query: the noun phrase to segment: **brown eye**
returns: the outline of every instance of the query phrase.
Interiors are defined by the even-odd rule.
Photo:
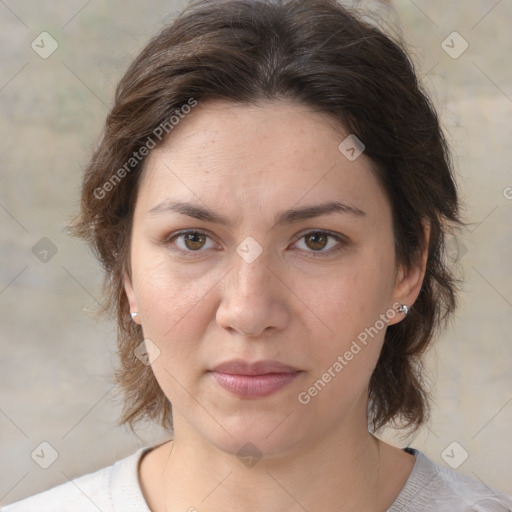
[[[311,231],[311,232],[304,234],[294,245],[304,252],[309,253],[309,256],[318,257],[331,255],[343,249],[348,243],[339,235],[326,231]]]
[[[183,238],[186,248],[193,251],[201,249],[205,244],[207,237],[206,235],[196,232],[198,233],[189,233],[181,235]]]
[[[309,233],[311,234],[305,235],[306,245],[311,249],[318,251],[323,249],[326,247],[329,235],[322,233]]]
[[[171,249],[175,249],[184,254],[187,254],[205,252],[206,250],[215,248],[215,244],[208,234],[198,231],[188,231],[175,234],[165,239],[164,244]]]

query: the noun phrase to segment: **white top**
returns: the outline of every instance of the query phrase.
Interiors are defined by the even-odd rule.
[[[143,454],[153,447],[145,447],[110,466],[82,476],[2,508],[0,512],[99,512],[151,512],[143,496],[138,477],[138,464]],[[421,452],[412,448],[403,449],[414,455],[416,459],[413,469],[404,487],[387,512],[512,512],[512,499],[504,494],[489,488],[483,484],[460,474],[455,471],[435,464]]]

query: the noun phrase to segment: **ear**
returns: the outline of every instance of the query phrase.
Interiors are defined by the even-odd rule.
[[[430,236],[430,222],[424,222],[424,237],[419,262],[409,269],[399,268],[392,297],[393,301],[392,304],[397,303],[401,305],[404,304],[410,309],[416,300],[421,290],[426,269]],[[390,318],[389,325],[397,323],[403,319],[404,315],[398,312],[393,318]]]
[[[131,278],[126,271],[124,274],[124,286],[125,292],[127,297],[130,310],[131,313],[137,312],[138,313],[139,311],[135,292],[132,283]],[[134,322],[140,325],[140,316],[133,317]]]

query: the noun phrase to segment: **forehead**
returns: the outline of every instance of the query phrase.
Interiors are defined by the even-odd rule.
[[[137,205],[147,210],[166,199],[196,201],[201,200],[213,209],[221,208],[228,216],[231,209],[237,218],[242,210],[259,216],[269,209],[276,211],[290,205],[316,203],[327,200],[341,201],[363,210],[382,215],[390,206],[371,167],[373,163],[363,154],[354,161],[347,159],[339,149],[340,143],[349,135],[341,124],[329,116],[315,112],[309,107],[288,101],[271,101],[255,106],[218,100],[201,103],[174,128],[165,142],[151,153],[146,160]]]

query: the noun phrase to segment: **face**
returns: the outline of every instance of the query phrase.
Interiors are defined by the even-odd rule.
[[[352,162],[337,148],[348,134],[333,120],[300,105],[281,101],[249,106],[215,100],[198,105],[172,132],[166,143],[148,155],[134,213],[131,247],[131,275],[124,278],[131,311],[137,311],[150,352],[157,356],[151,364],[157,381],[173,406],[175,436],[198,436],[233,454],[249,441],[268,456],[282,454],[342,430],[365,431],[368,384],[378,358],[387,326],[400,321],[404,316],[396,311],[397,303],[411,305],[419,292],[423,273],[396,269],[390,204],[377,180],[364,153]],[[265,377],[232,377],[211,372],[216,366],[237,358],[250,363],[263,360],[277,361],[301,371]]]

